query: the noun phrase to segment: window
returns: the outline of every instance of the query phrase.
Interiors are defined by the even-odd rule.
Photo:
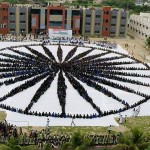
[[[90,31],[89,30],[85,30],[85,33],[90,33]]]
[[[25,15],[25,13],[20,13],[20,15]]]
[[[8,11],[8,8],[2,8],[3,11]]]
[[[86,15],[86,17],[91,17],[91,15]]]
[[[15,23],[15,20],[11,20],[10,23]]]
[[[121,27],[125,27],[125,25],[123,24],[121,24]]]
[[[79,16],[80,15],[80,11],[78,10],[72,10],[72,16]]]
[[[25,21],[20,21],[20,23],[25,23]]]
[[[148,27],[145,28],[148,29]]]
[[[104,14],[109,14],[109,11],[104,11]]]
[[[67,24],[67,20],[65,20],[65,24]]]
[[[99,34],[99,31],[96,31],[94,32]]]
[[[111,34],[115,34],[115,32],[110,32]]]
[[[124,34],[124,32],[120,32],[120,34]]]
[[[112,19],[116,19],[117,17],[116,16],[112,16]]]
[[[145,27],[145,25],[142,26]]]
[[[107,27],[103,27],[103,31],[107,31],[109,29]]]
[[[3,23],[3,25],[2,23],[0,27],[3,28],[7,28],[7,24],[5,23]]]
[[[9,14],[11,15],[15,15],[15,13],[13,12],[11,13]]]
[[[15,29],[10,29],[11,32],[15,32]]]
[[[62,21],[50,21],[49,25],[52,27],[62,27]]]
[[[108,19],[103,20],[104,23],[108,23],[109,22]]]
[[[20,29],[20,32],[25,32],[25,29]]]
[[[50,15],[62,15],[63,13],[63,11],[61,10],[50,10]]]
[[[86,23],[86,25],[90,25],[90,23]]]
[[[100,23],[95,23],[95,26],[100,26]]]
[[[2,20],[5,20],[9,18],[5,16],[3,16]]]
[[[96,18],[100,18],[101,16],[100,15],[96,15]]]
[[[126,19],[126,17],[121,17],[121,19]]]
[[[111,24],[111,26],[116,26],[116,24]]]

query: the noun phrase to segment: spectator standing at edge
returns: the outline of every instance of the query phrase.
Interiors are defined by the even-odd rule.
[[[111,128],[111,124],[108,128],[108,133],[110,134],[112,130]]]

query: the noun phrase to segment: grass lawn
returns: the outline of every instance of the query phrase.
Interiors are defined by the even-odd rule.
[[[150,116],[145,116],[141,117],[132,117],[128,118],[127,122],[125,126],[129,129],[136,127],[138,127],[140,129],[145,133],[143,134],[148,134],[150,137]]]
[[[3,111],[0,111],[0,122],[3,122],[6,118],[7,114]]]

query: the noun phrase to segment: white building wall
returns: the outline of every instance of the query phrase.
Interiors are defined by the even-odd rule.
[[[145,39],[150,36],[150,13],[140,13],[140,15],[131,15],[129,20],[128,27],[128,33],[131,34],[132,34],[142,39]]]

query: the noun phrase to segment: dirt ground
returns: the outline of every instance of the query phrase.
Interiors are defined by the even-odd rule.
[[[133,39],[131,39],[131,38],[127,36],[127,38],[107,38],[107,41],[118,43],[120,46],[121,44],[121,47],[127,51],[128,51],[129,54],[133,56],[139,60],[143,62],[149,62],[150,64],[150,51],[148,51],[145,47],[145,41],[142,40],[137,38]],[[105,39],[103,38],[90,38],[91,41],[97,40],[95,41],[101,40],[101,41]],[[125,44],[128,43],[128,48],[125,48]]]

